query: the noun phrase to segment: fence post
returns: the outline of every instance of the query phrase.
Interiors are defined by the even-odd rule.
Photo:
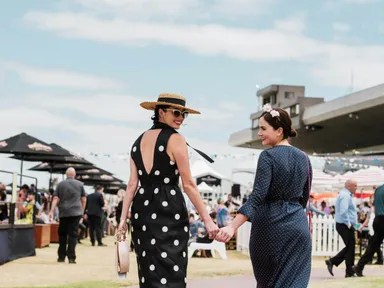
[[[13,203],[17,202],[17,175],[18,175],[17,173],[13,173],[12,178],[12,197],[11,202]]]

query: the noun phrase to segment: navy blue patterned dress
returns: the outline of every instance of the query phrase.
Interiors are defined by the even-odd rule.
[[[145,169],[140,149],[142,134],[135,142],[131,151],[131,156],[138,170],[140,186],[134,197],[131,210],[132,216],[132,238],[134,242],[138,266],[140,286],[149,288],[164,287],[182,288],[186,287],[187,265],[188,260],[187,253],[187,245],[189,237],[189,224],[187,210],[183,195],[179,187],[179,174],[176,163],[172,161],[166,151],[169,138],[176,131],[172,129],[162,129],[157,139],[155,147],[153,168],[148,173]]]
[[[308,222],[304,208],[305,208],[309,197],[309,187],[312,177],[312,170],[310,162],[304,152],[292,146],[277,146],[260,153],[253,190],[247,202],[240,208],[239,213],[247,216],[252,225],[250,240],[250,255],[258,288],[272,287],[277,288],[287,287],[303,288],[308,286],[311,269],[311,242]]]

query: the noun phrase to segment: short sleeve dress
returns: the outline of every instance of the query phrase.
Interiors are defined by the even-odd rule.
[[[140,287],[145,288],[168,287],[179,288],[186,287],[187,267],[187,245],[189,237],[189,224],[187,210],[184,198],[179,186],[179,173],[176,163],[172,161],[166,151],[169,138],[173,134],[178,132],[172,129],[162,129],[157,139],[155,146],[153,167],[151,171],[146,172],[140,149],[142,135],[137,139],[132,147],[131,156],[137,168],[140,185],[134,197],[131,210],[132,218],[132,238],[134,243],[138,266],[138,271]]]
[[[312,175],[312,170],[310,162],[306,154],[293,146],[281,146],[262,151],[260,155],[257,168],[253,191],[246,203],[239,209],[239,213],[248,216],[248,221],[252,222],[250,241],[250,254],[254,272],[258,287],[271,287],[278,288],[287,287],[303,288],[308,286],[311,268],[311,242],[307,217],[304,209],[308,201]]]

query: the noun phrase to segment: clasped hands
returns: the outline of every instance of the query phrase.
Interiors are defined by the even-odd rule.
[[[229,225],[225,227],[223,227],[219,229],[216,224],[212,221],[205,223],[205,227],[210,239],[215,239],[216,241],[228,243],[233,236],[235,232],[235,229]]]
[[[223,227],[219,229],[217,225],[211,220],[212,221],[206,221],[205,226],[205,228],[208,234],[210,239],[215,239],[216,241],[228,243],[230,240],[233,236],[235,232],[235,229],[229,225],[225,227]],[[119,241],[123,241],[126,239],[127,225],[125,221],[121,221],[116,233],[116,240]]]

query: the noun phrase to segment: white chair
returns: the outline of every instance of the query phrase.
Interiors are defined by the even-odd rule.
[[[223,260],[227,260],[226,249],[225,243],[214,240],[213,242],[209,243],[198,243],[194,242],[189,245],[188,250],[188,258],[191,258],[196,250],[211,250],[212,256],[215,257],[215,250],[218,252]]]

